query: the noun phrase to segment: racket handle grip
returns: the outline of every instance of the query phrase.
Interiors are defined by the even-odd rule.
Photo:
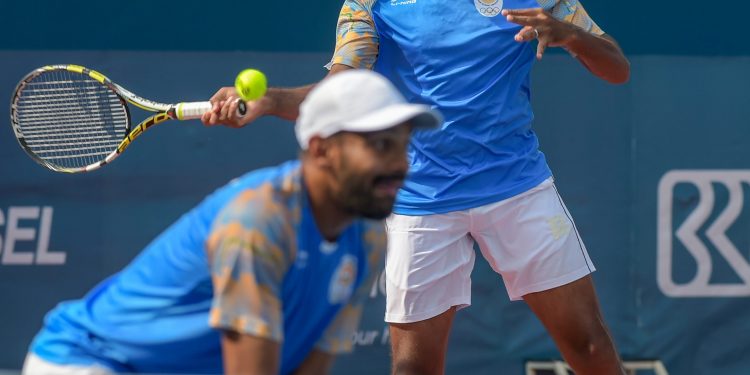
[[[213,105],[209,102],[184,102],[176,105],[175,113],[178,120],[184,120],[197,119],[201,118],[204,113],[210,111]],[[243,117],[247,112],[246,103],[238,98],[237,117]]]
[[[205,102],[186,102],[177,104],[176,109],[176,116],[178,120],[184,120],[197,119],[201,117],[204,113],[210,111],[212,108],[212,104],[207,101]]]

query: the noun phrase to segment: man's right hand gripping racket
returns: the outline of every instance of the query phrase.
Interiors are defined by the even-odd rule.
[[[53,171],[69,173],[89,172],[109,163],[125,150],[135,138],[151,127],[170,119],[179,120],[196,119],[211,109],[211,102],[185,102],[174,104],[164,104],[145,99],[125,89],[98,72],[76,65],[53,65],[36,69],[24,77],[17,86],[11,102],[11,124],[20,145],[37,163]],[[157,112],[131,129],[131,119],[128,103],[147,111]],[[240,101],[239,115],[244,114],[245,108],[244,102]]]

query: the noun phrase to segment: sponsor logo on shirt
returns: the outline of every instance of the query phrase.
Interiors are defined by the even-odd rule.
[[[500,14],[503,4],[503,0],[474,0],[474,4],[478,12],[482,15],[486,17],[494,17]]]
[[[390,6],[396,6],[409,5],[416,4],[417,0],[391,0],[390,4],[392,5]]]
[[[330,282],[328,295],[329,303],[334,304],[339,304],[348,301],[352,294],[357,271],[357,258],[348,254],[343,256]]]

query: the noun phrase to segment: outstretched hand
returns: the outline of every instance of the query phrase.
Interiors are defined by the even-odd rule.
[[[240,100],[234,87],[222,87],[216,94],[211,97],[212,109],[201,117],[203,124],[208,126],[223,125],[234,128],[242,127],[252,122],[267,113],[268,99],[264,97],[255,101],[246,101],[246,115],[240,116],[237,112]]]
[[[575,36],[579,29],[575,26],[569,23],[558,20],[550,14],[541,8],[532,8],[528,9],[503,9],[502,14],[508,21],[524,26],[515,36],[515,40],[519,42],[527,42],[534,39],[538,39],[536,58],[541,59],[547,47],[565,47]]]

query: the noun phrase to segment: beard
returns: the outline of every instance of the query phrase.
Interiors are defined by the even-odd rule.
[[[406,176],[402,173],[398,173],[389,175],[381,175],[370,178],[355,175],[354,173],[349,173],[345,174],[340,174],[341,178],[340,183],[340,190],[337,195],[341,207],[345,212],[371,219],[381,220],[386,218],[391,214],[395,200],[394,196],[379,196],[376,192],[376,187],[379,183],[388,182],[402,182]]]

